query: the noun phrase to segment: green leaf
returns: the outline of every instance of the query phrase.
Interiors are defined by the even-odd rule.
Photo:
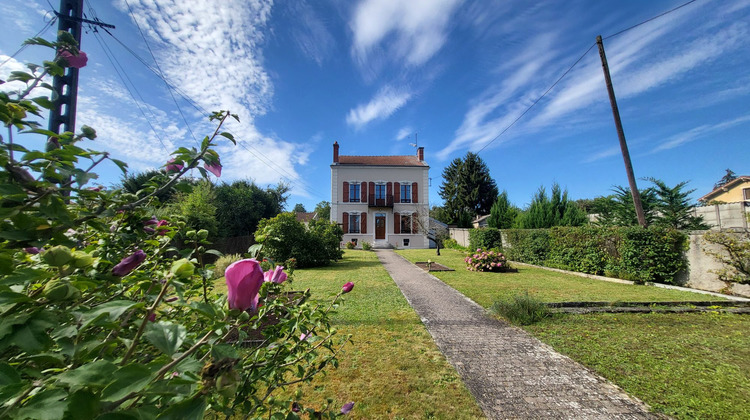
[[[100,405],[100,401],[96,394],[85,388],[74,393],[68,397],[68,405],[64,417],[65,420],[83,420],[92,419],[96,417],[99,411]]]
[[[5,277],[0,280],[0,285],[23,285],[44,280],[52,276],[53,274],[44,270],[29,268],[23,268],[17,269],[11,274]]]
[[[235,140],[233,135],[227,132],[223,132],[219,134],[225,137],[231,141],[232,141],[233,144],[236,145],[236,140]]]
[[[11,195],[26,195],[26,194],[23,188],[16,184],[9,184],[5,183],[0,185],[0,193],[3,197]]]
[[[127,167],[128,167],[127,163],[124,162],[117,159],[111,159],[110,157],[110,160],[118,166],[121,171],[125,174],[127,174]]]
[[[68,402],[64,399],[67,395],[65,391],[61,389],[48,389],[32,396],[18,412],[15,418],[24,419],[29,418],[43,420],[58,420],[62,419],[64,413]]]
[[[218,360],[229,358],[230,359],[236,359],[240,357],[236,350],[233,346],[226,344],[216,344],[211,349],[211,355],[213,359]]]
[[[33,98],[32,101],[36,103],[42,107],[46,109],[50,109],[53,107],[53,103],[46,97],[44,96],[40,96],[42,97]]]
[[[20,293],[16,293],[10,290],[4,290],[0,292],[0,305],[11,304],[22,302],[27,302],[32,300],[25,294]]]
[[[54,343],[45,330],[47,326],[47,323],[34,319],[33,319],[28,322],[15,328],[10,338],[10,342],[16,345],[24,351],[31,353],[39,352],[50,346]]]
[[[217,318],[217,312],[213,305],[208,304],[204,302],[191,302],[189,306],[198,312],[210,318]]]
[[[222,257],[224,254],[221,252],[217,250],[213,249],[210,249],[205,251],[205,254],[209,254],[214,255],[218,257]]]
[[[0,386],[4,386],[16,384],[21,383],[21,378],[14,368],[8,364],[0,361]]]
[[[203,396],[196,396],[180,402],[171,406],[156,418],[160,420],[199,420],[203,418],[203,415],[206,408],[206,402]]]
[[[186,336],[186,328],[181,325],[168,322],[148,323],[144,336],[150,343],[167,355],[172,356],[179,348],[182,344]]]
[[[98,360],[93,362],[85,364],[73,370],[66,371],[57,377],[58,381],[68,385],[73,389],[85,387],[94,388],[103,387],[112,381],[112,375],[117,369],[116,365],[109,361],[105,360]]]
[[[134,363],[122,367],[113,375],[114,379],[102,392],[102,400],[107,401],[116,401],[126,396],[132,392],[138,392],[148,385],[151,378],[151,371],[145,365],[138,363]]]
[[[9,230],[0,232],[0,238],[17,241],[25,241],[34,239],[34,236],[30,232],[23,230]]]
[[[105,303],[97,306],[82,314],[81,321],[82,324],[81,329],[85,329],[91,323],[101,317],[106,315],[106,318],[110,321],[114,321],[120,317],[124,312],[137,305],[143,305],[136,302],[124,300],[118,300]]]
[[[30,80],[34,79],[34,76],[28,73],[21,71],[12,71],[9,76],[7,80],[9,82],[14,81],[18,81],[27,82]]]

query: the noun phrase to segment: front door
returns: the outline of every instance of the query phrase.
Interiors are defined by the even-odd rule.
[[[385,239],[386,233],[386,219],[385,215],[376,215],[375,220],[375,240],[381,239]]]

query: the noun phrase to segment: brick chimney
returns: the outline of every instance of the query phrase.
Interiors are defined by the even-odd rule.
[[[417,156],[419,161],[424,161],[424,147],[418,147],[417,152]]]
[[[335,163],[339,163],[339,145],[336,140],[336,142],[333,145],[333,162]]]

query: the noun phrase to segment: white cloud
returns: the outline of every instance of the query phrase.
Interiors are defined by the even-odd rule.
[[[462,0],[364,0],[357,5],[350,23],[354,36],[353,53],[360,62],[365,62],[375,47],[382,47],[393,61],[405,61],[411,65],[422,65],[439,51],[447,39],[448,26],[451,16]]]
[[[397,133],[395,137],[396,141],[400,141],[410,136],[414,131],[411,127],[407,126],[406,127],[402,127]]]
[[[674,148],[706,136],[710,134],[714,134],[732,127],[750,122],[750,114],[742,116],[715,124],[708,124],[699,126],[685,132],[672,136],[668,140],[651,151],[653,153]]]
[[[271,1],[225,0],[219,8],[214,1],[200,0],[186,2],[175,0],[130,0],[131,12],[124,0],[117,0],[116,6],[140,25],[167,79],[200,107],[208,111],[227,109],[239,115],[241,124],[229,119],[222,130],[232,132],[240,144],[235,147],[221,137],[218,148],[224,168],[221,180],[252,178],[260,184],[275,183],[284,180],[292,182],[293,193],[306,194],[295,166],[306,164],[310,153],[309,148],[259,133],[254,124],[254,117],[265,114],[273,96],[273,85],[263,65],[263,45],[271,10]],[[182,117],[175,109],[168,112],[161,111],[155,106],[138,101],[157,133],[153,132],[125,90],[118,85],[108,86],[95,85],[82,95],[90,102],[80,105],[79,124],[86,123],[97,129],[100,141],[113,151],[113,157],[124,159],[137,171],[163,165],[171,151],[180,146],[197,147],[184,125]],[[191,127],[198,138],[211,133],[215,127],[178,98]],[[156,83],[146,99],[150,102],[157,99],[172,102],[163,84]]]
[[[376,120],[382,120],[387,118],[404,105],[406,104],[413,94],[408,91],[395,89],[387,85],[379,91],[369,103],[360,105],[356,108],[351,110],[346,118],[347,123],[359,129],[363,127],[370,122]]]
[[[301,0],[285,3],[285,5],[297,23],[290,28],[291,35],[300,50],[306,56],[322,67],[323,63],[332,52],[335,46],[335,40],[328,29],[325,23],[318,15],[313,7],[307,1]]]

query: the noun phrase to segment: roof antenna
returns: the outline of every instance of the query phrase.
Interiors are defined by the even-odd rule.
[[[415,143],[409,143],[410,146],[415,147],[416,150],[418,147],[418,134],[416,131],[414,134],[415,139]]]

